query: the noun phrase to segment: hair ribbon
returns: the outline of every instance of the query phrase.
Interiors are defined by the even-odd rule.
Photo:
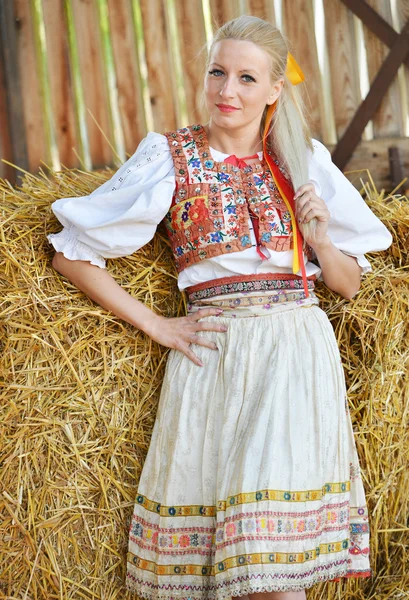
[[[304,74],[299,65],[291,53],[288,52],[287,59],[286,75],[293,85],[296,85],[300,83],[305,80]]]

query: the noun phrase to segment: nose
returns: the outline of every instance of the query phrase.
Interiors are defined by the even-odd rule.
[[[223,98],[233,98],[236,94],[235,89],[235,85],[231,78],[226,78],[221,88],[220,92],[220,96]]]

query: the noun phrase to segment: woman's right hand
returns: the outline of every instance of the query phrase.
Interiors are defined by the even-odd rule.
[[[144,330],[153,340],[167,347],[179,350],[183,353],[198,366],[203,366],[203,364],[190,348],[190,344],[195,343],[209,348],[215,350],[219,350],[216,344],[203,336],[197,335],[198,331],[213,331],[226,332],[229,328],[223,324],[205,321],[199,322],[201,318],[221,314],[224,310],[216,308],[203,308],[194,313],[184,317],[180,317],[168,318],[157,315],[152,319]]]

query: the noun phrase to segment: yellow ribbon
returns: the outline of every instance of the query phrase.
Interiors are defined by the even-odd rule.
[[[291,53],[288,52],[287,59],[286,75],[293,85],[296,85],[300,83],[305,80],[304,74],[300,67]]]
[[[272,174],[278,189],[286,205],[291,217],[293,236],[293,273],[295,274],[299,271],[300,267],[298,252],[297,225],[295,215],[284,193],[275,179],[273,172]],[[297,62],[291,53],[288,51],[286,71],[285,74],[292,84],[296,85],[305,80],[304,74]],[[263,135],[263,144],[266,145],[266,138],[271,122],[276,105],[275,101],[267,110],[264,130]]]

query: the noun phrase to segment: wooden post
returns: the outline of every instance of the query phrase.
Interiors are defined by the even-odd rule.
[[[25,134],[24,117],[20,73],[18,57],[16,28],[18,28],[18,21],[15,17],[15,8],[13,0],[3,0],[0,4],[0,70],[3,74],[5,85],[5,108],[11,151],[10,161],[28,171],[29,163]],[[12,183],[20,184],[23,176],[22,172],[16,171]]]
[[[390,170],[392,190],[402,182],[404,178],[403,174],[401,160],[400,161],[399,147],[393,146],[388,148],[388,154]],[[404,183],[401,184],[403,185],[396,189],[396,193],[404,184]]]
[[[9,181],[13,184],[16,178],[16,172],[12,167],[4,163],[1,159],[12,161],[12,155],[10,131],[10,122],[8,109],[7,90],[4,69],[4,64],[1,34],[0,36],[0,177]]]

